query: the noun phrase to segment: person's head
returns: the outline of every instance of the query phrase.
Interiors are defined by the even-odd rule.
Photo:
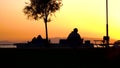
[[[38,35],[37,39],[42,39],[41,35]]]
[[[74,32],[76,32],[77,34],[78,30],[77,28],[76,28],[74,28]]]

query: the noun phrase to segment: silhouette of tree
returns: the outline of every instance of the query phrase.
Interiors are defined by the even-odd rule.
[[[35,19],[36,20],[43,19],[45,24],[46,34],[46,39],[48,42],[48,34],[47,23],[51,21],[50,17],[58,10],[59,10],[62,5],[62,0],[30,0],[29,4],[28,2],[26,2],[27,6],[25,6],[24,11],[24,12],[28,17],[29,18]]]

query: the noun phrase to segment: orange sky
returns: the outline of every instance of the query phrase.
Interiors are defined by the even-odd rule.
[[[63,5],[60,10],[56,12],[56,17],[52,16],[52,21],[49,23],[48,24],[49,38],[58,37],[64,37],[66,38],[73,28],[77,27],[82,38],[87,37],[91,37],[102,38],[105,34],[106,36],[106,23],[105,4],[105,0],[63,0]],[[41,34],[44,39],[45,37],[45,30],[43,20],[36,21],[27,19],[27,15],[26,17],[23,12],[24,5],[25,7],[25,2],[29,1],[27,0],[0,0],[0,41],[4,40],[13,41],[24,41],[31,40],[33,37],[38,35]],[[120,39],[120,31],[119,33],[120,25],[120,0],[108,0],[109,2],[109,34],[110,38],[116,39],[116,40]]]

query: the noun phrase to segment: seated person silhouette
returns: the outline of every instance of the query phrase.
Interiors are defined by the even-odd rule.
[[[39,36],[38,34],[37,39],[35,36],[30,43],[30,44],[37,45],[43,45],[44,42],[40,34]]]
[[[68,35],[67,39],[67,43],[71,45],[69,46],[75,47],[73,46],[78,46],[82,43],[81,40],[82,40],[80,34],[78,34],[78,29],[76,28],[74,28],[72,32]]]

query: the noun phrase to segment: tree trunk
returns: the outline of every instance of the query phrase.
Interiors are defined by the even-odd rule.
[[[48,15],[46,10],[45,8],[46,13],[45,11],[45,16],[44,21],[45,25],[46,37],[46,46],[49,47],[49,46],[48,33],[47,25],[48,19]]]
[[[47,15],[44,19],[45,27],[46,37],[46,41],[45,46],[48,47],[49,47],[48,33],[47,22]]]
[[[45,26],[46,34],[46,40],[48,44],[48,31],[47,26],[47,22],[45,22]]]

